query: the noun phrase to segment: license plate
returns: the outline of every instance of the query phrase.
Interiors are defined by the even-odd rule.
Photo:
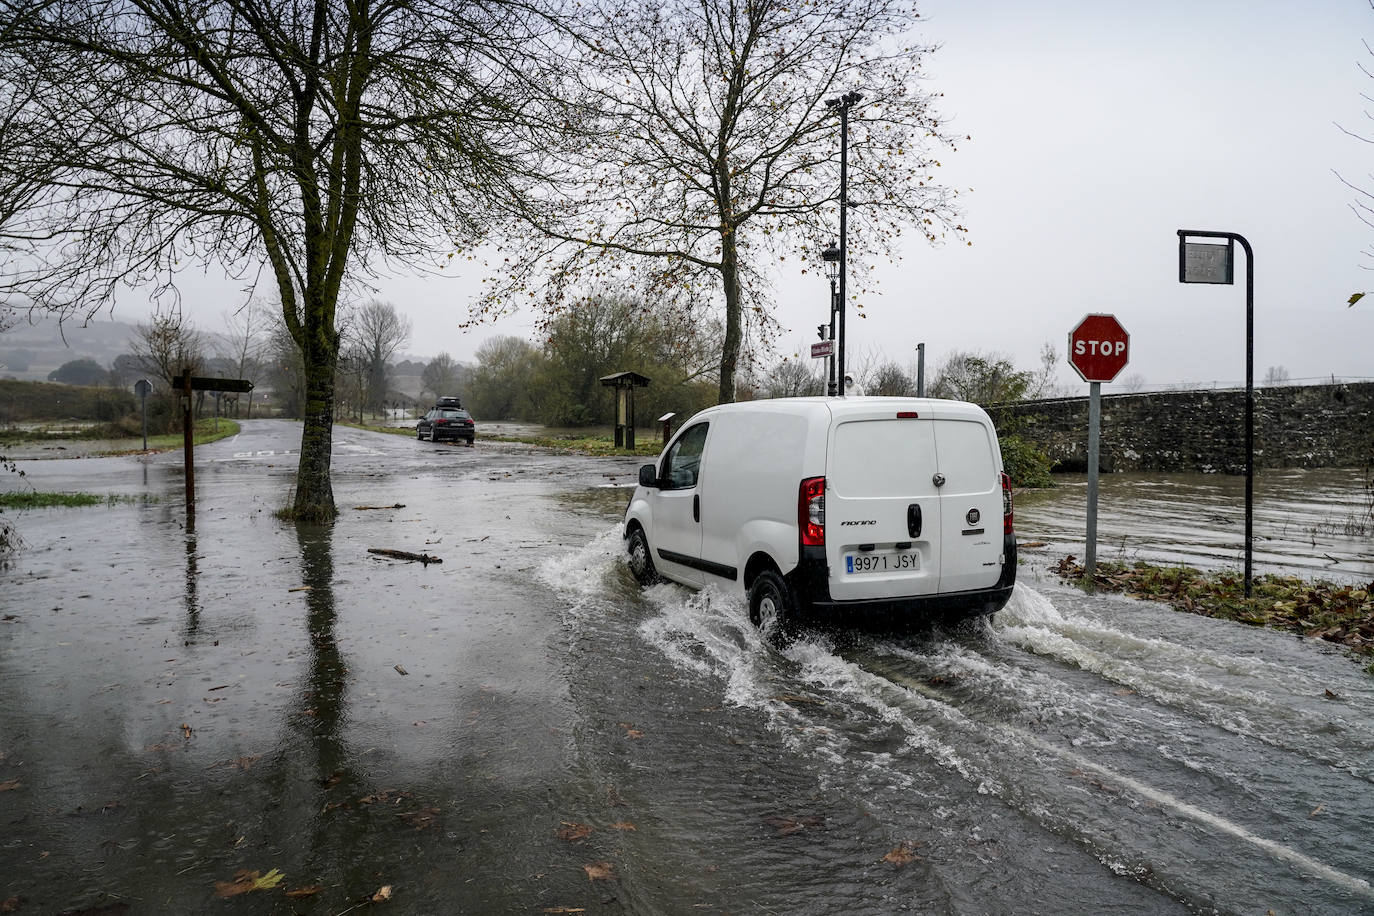
[[[846,574],[856,574],[910,571],[919,571],[919,554],[915,552],[905,552],[901,553],[868,553],[845,555],[845,566]]]

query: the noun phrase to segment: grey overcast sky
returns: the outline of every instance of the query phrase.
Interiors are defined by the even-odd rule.
[[[1181,286],[1177,281],[1177,235],[1179,228],[1239,232],[1255,248],[1255,375],[1279,365],[1294,379],[1374,377],[1374,298],[1349,309],[1350,292],[1374,288],[1373,262],[1360,258],[1374,236],[1349,209],[1355,196],[1334,173],[1374,190],[1374,145],[1345,135],[1337,124],[1372,137],[1374,81],[1359,68],[1374,70],[1374,13],[1368,0],[1156,0],[1151,4],[1112,0],[927,0],[922,7],[921,37],[941,44],[927,71],[955,131],[973,137],[942,158],[942,181],[962,189],[969,242],[930,247],[912,238],[900,262],[879,268],[881,294],[865,300],[865,319],[850,318],[850,362],[887,358],[914,367],[916,343],[926,342],[928,372],[953,350],[1008,354],[1019,368],[1036,368],[1045,341],[1064,355],[1068,331],[1088,312],[1114,313],[1131,335],[1130,362],[1117,382],[1134,376],[1151,388],[1179,384],[1244,384],[1244,262],[1237,250],[1237,286]],[[379,291],[414,321],[410,354],[424,359],[443,351],[469,361],[481,342],[498,333],[529,337],[534,317],[526,313],[471,332],[457,329],[481,274],[472,271],[453,279],[386,281]],[[826,316],[825,281],[792,273],[777,276],[783,352],[803,351]],[[202,328],[217,328],[236,291],[188,291],[187,308]],[[1061,366],[1060,383],[1087,390],[1067,366]],[[142,316],[116,309],[124,321]]]

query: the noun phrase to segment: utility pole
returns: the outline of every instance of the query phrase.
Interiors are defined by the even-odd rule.
[[[826,100],[826,106],[839,111],[841,125],[840,223],[839,251],[839,327],[837,372],[838,394],[843,397],[845,391],[845,354],[847,342],[846,321],[847,206],[847,136],[849,109],[862,100],[862,93],[851,91],[837,98]]]

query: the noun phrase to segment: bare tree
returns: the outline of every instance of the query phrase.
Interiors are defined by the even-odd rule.
[[[459,379],[462,373],[462,367],[446,352],[441,352],[424,367],[421,376],[422,393],[429,392],[438,397],[446,393],[456,394]]]
[[[916,383],[900,366],[893,362],[887,362],[876,369],[871,378],[866,390],[870,395],[884,395],[908,397],[916,395]]]
[[[147,373],[154,376],[170,391],[176,388],[178,378],[186,371],[196,374],[201,370],[205,359],[204,337],[178,311],[155,313],[148,321],[135,324],[135,335],[131,343],[131,352]]]
[[[170,290],[174,268],[188,260],[214,262],[251,281],[265,269],[280,299],[283,323],[304,361],[305,415],[293,509],[298,518],[329,519],[336,514],[329,476],[335,373],[339,350],[336,309],[345,283],[396,259],[430,257],[446,238],[481,238],[492,199],[517,196],[528,177],[526,151],[543,149],[539,125],[560,123],[540,100],[541,23],[527,5],[488,0],[304,0],[287,4],[250,0],[10,0],[0,7],[0,209],[1,242],[10,253],[0,283],[0,302],[21,296],[33,307],[66,316],[90,315],[110,302],[121,281]]]
[[[773,398],[814,396],[823,394],[825,390],[825,379],[810,366],[797,359],[782,359],[768,374],[762,383],[761,389],[764,397]]]
[[[718,0],[610,0],[578,7],[576,58],[586,105],[580,121],[590,135],[582,147],[567,153],[556,191],[519,213],[522,247],[509,275],[480,305],[479,317],[501,312],[517,292],[534,289],[540,306],[555,315],[582,280],[610,277],[655,303],[672,303],[687,311],[709,304],[723,308],[724,332],[719,358],[719,402],[735,400],[736,370],[751,329],[767,340],[773,330],[768,274],[775,264],[798,258],[809,268],[836,230],[839,179],[839,121],[824,102],[857,86],[865,98],[851,116],[849,190],[852,205],[849,244],[856,266],[891,249],[903,229],[913,227],[933,242],[955,223],[954,193],[935,184],[933,149],[953,144],[933,109],[934,96],[923,84],[922,66],[930,49],[909,35],[915,13],[907,0],[854,0],[840,4]]]
[[[1262,384],[1267,387],[1286,385],[1290,380],[1290,374],[1286,368],[1282,366],[1271,366],[1267,370],[1263,379]]]
[[[250,300],[237,310],[223,312],[223,317],[226,330],[218,347],[219,353],[233,365],[236,378],[254,381],[250,376],[255,375],[266,343],[267,320],[263,313],[263,306],[255,300]],[[236,416],[238,409],[238,401],[235,397],[234,404]],[[249,403],[249,417],[251,418],[251,397]]]
[[[362,383],[361,397],[357,408],[370,410],[375,414],[382,408],[387,392],[387,365],[396,353],[409,342],[412,326],[409,319],[399,314],[393,304],[374,300],[361,307],[349,320],[347,332],[351,350],[355,350]]]

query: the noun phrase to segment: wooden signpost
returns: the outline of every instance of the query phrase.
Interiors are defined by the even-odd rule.
[[[188,525],[193,524],[195,512],[193,446],[193,418],[192,391],[219,391],[250,392],[253,388],[253,382],[241,379],[228,379],[191,376],[189,369],[184,369],[180,379],[183,420],[184,460],[186,488],[186,506]]]

